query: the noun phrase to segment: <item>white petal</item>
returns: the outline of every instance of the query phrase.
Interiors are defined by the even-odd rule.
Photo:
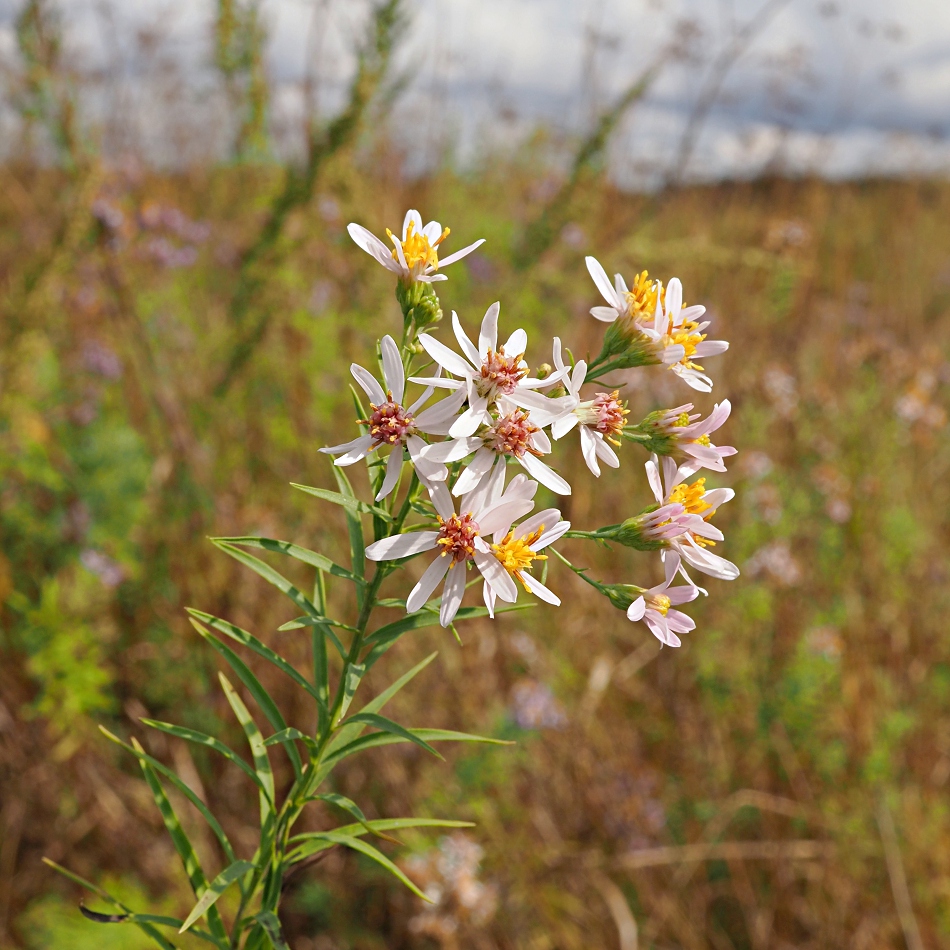
[[[477,437],[466,437],[429,445],[424,451],[424,457],[432,461],[443,463],[458,461],[473,453],[483,446],[482,440]]]
[[[517,356],[521,356],[525,353],[527,346],[527,335],[525,331],[519,328],[514,331],[505,343],[503,348],[506,356],[510,358]]]
[[[548,508],[532,515],[529,519],[518,525],[515,531],[515,537],[521,539],[531,534],[543,526],[549,529],[560,522],[560,511],[555,508]]]
[[[506,471],[506,466],[502,460],[493,467],[491,475],[486,479],[482,480],[471,492],[462,496],[459,503],[460,511],[479,512],[486,511],[499,502],[502,496]]]
[[[403,458],[402,445],[395,445],[387,461],[386,472],[381,489],[374,499],[378,502],[390,494],[398,482],[402,467]]]
[[[721,354],[729,349],[729,345],[728,341],[706,340],[697,344],[694,351],[695,358],[702,358]]]
[[[682,306],[683,293],[681,280],[674,277],[669,282],[667,286],[665,301],[667,319],[673,318],[673,326],[679,326]]]
[[[393,560],[416,554],[434,548],[438,537],[438,531],[419,531],[382,539],[371,544],[366,549],[366,556],[372,561]]]
[[[374,441],[372,437],[367,435],[358,440],[356,440],[358,444],[353,449],[337,458],[334,464],[340,467],[346,467],[355,463],[363,459],[373,448]]]
[[[590,314],[600,321],[609,323],[614,322],[618,319],[619,314],[614,307],[596,306],[590,309]]]
[[[615,468],[619,468],[620,462],[618,457],[613,449],[607,442],[601,433],[595,433],[595,450],[598,458],[610,467]]]
[[[601,264],[592,255],[585,258],[586,266],[599,291],[607,302],[617,309],[622,309],[623,305]]]
[[[369,435],[363,435],[349,442],[333,446],[321,448],[319,451],[327,454],[333,454],[348,453],[354,451],[364,450],[363,456],[375,440]]]
[[[407,237],[410,221],[413,225],[414,233],[421,233],[423,230],[423,223],[420,213],[414,209],[407,210],[404,220],[402,234],[402,240],[405,241]]]
[[[444,267],[449,265],[465,257],[471,253],[484,243],[486,239],[479,239],[473,243],[441,260],[439,266]]]
[[[597,457],[596,444],[596,439],[587,426],[581,426],[579,430],[583,457],[589,469],[595,477],[599,477],[601,473]]]
[[[527,454],[518,460],[523,467],[539,482],[555,493],[561,495],[571,495],[571,487],[568,482],[547,465],[530,454]]]
[[[483,584],[483,598],[488,611],[489,616],[494,620],[494,614],[496,595],[486,580]]]
[[[498,597],[505,602],[512,603],[517,600],[517,586],[508,572],[493,554],[476,551],[474,558],[476,566]]]
[[[483,476],[489,472],[496,458],[495,453],[483,447],[477,450],[472,460],[459,476],[452,489],[452,495],[457,496],[462,495],[475,489],[480,482]]]
[[[464,354],[471,362],[474,366],[478,366],[481,362],[478,351],[462,327],[456,311],[452,310],[452,322],[456,338]]]
[[[642,619],[644,615],[646,607],[644,597],[640,596],[627,608],[627,618],[632,621],[638,621]]]
[[[470,436],[483,424],[488,425],[491,421],[488,411],[488,402],[484,397],[476,397],[470,400],[469,408],[454,421],[447,432],[453,438],[461,438]]]
[[[439,435],[446,435],[467,397],[467,388],[460,387],[451,395],[447,396],[415,417],[415,425],[417,429],[428,434]]]
[[[533,506],[532,500],[515,499],[513,500],[503,500],[484,511],[476,512],[475,517],[479,526],[480,534],[484,536],[494,535],[500,532],[506,533],[514,521],[528,512]]]
[[[397,261],[393,259],[391,251],[385,243],[366,229],[356,223],[350,223],[347,228],[348,233],[357,245],[390,271],[400,273],[401,269]]]
[[[450,377],[442,377],[438,375],[433,377],[409,377],[409,381],[429,387],[433,387],[443,389],[455,390],[466,387],[466,380],[457,380]],[[438,371],[441,373],[442,367],[438,365]]]
[[[369,398],[372,404],[379,405],[386,402],[386,395],[378,382],[367,370],[355,363],[350,366],[351,373],[361,387]]]
[[[412,435],[406,441],[406,446],[409,452],[412,463],[424,481],[445,481],[448,471],[445,465],[428,460],[424,454],[428,446],[418,435]]]
[[[437,513],[441,518],[446,519],[450,518],[455,512],[451,496],[447,487],[443,480],[436,482],[428,482],[426,485],[432,503]]]
[[[381,351],[383,370],[383,376],[388,390],[392,393],[394,402],[401,405],[403,400],[405,388],[405,374],[399,349],[392,337],[386,334],[381,341]]]
[[[457,376],[467,378],[472,375],[473,369],[465,360],[440,341],[428,334],[423,333],[417,338],[428,354],[438,363],[447,370]]]
[[[441,235],[443,230],[440,223],[436,221],[430,221],[421,229],[421,233],[428,239],[429,243],[434,245]]]
[[[659,473],[656,457],[655,456],[645,463],[645,467],[648,480],[650,486],[658,503],[662,504],[665,499],[665,495]]]
[[[495,351],[497,347],[497,327],[500,308],[500,303],[496,301],[487,309],[480,328],[478,348],[481,360],[485,359],[489,350]]]
[[[447,627],[455,617],[461,605],[464,594],[466,579],[466,563],[462,561],[454,564],[449,571],[443,591],[440,613],[440,623],[443,627]]]
[[[561,416],[552,423],[551,428],[551,433],[555,440],[558,440],[571,431],[578,423],[578,417],[572,412]]]
[[[556,606],[560,606],[561,602],[557,596],[531,575],[525,571],[519,573],[519,579],[540,599],[548,603]]]
[[[435,588],[445,575],[452,562],[452,557],[440,554],[433,561],[410,593],[406,603],[407,612],[413,612],[424,606],[431,596]]]
[[[546,530],[540,539],[534,546],[534,550],[538,551],[560,539],[571,527],[571,522],[567,521],[558,521],[550,530]]]
[[[644,615],[643,619],[653,634],[664,644],[673,647],[681,646],[681,642],[677,636],[670,631],[664,617],[655,610],[648,610]]]
[[[531,435],[530,439],[531,443],[531,447],[543,454],[550,454],[552,450],[552,445],[546,433],[540,429]],[[550,422],[542,422],[531,413],[531,422],[540,425],[545,425]]]

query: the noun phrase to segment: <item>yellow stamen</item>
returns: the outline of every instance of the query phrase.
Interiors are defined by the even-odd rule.
[[[702,366],[690,360],[700,342],[706,339],[706,334],[698,333],[698,324],[693,321],[687,321],[678,327],[674,328],[671,322],[663,343],[668,346],[678,344],[684,347],[684,357],[678,362],[687,368],[703,371]]]
[[[674,487],[670,494],[669,503],[674,504],[682,504],[686,512],[690,514],[702,515],[703,513],[712,509],[712,505],[702,500],[705,493],[705,477],[700,477],[691,485],[682,483]]]
[[[652,317],[656,309],[657,299],[657,282],[648,278],[648,271],[644,270],[633,280],[631,289],[625,295],[627,300],[629,316],[636,320],[642,314],[648,318]]]
[[[414,233],[415,229],[414,221],[410,221],[407,228],[405,240],[401,242],[406,264],[410,271],[418,264],[429,266],[437,270],[439,266],[437,248],[450,234],[450,228],[444,228],[439,238],[432,245],[422,232]],[[394,259],[398,261],[398,253],[394,248],[392,255]],[[387,227],[387,235],[393,240],[393,234]]]
[[[670,599],[667,595],[661,594],[653,595],[648,604],[649,608],[658,612],[663,616],[666,616],[671,605]]]
[[[526,590],[530,592],[530,588],[521,576],[521,572],[530,568],[534,560],[546,560],[548,556],[537,554],[532,550],[531,545],[539,540],[544,531],[543,524],[537,530],[522,538],[513,538],[513,532],[509,532],[499,544],[493,544],[492,548],[496,557],[510,574],[518,578]]]

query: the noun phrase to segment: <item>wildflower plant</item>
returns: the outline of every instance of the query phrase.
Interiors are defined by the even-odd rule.
[[[319,502],[340,507],[348,525],[349,566],[294,543],[261,537],[217,538],[213,543],[289,597],[297,616],[279,629],[310,631],[312,664],[305,674],[256,636],[224,619],[190,608],[190,620],[199,635],[222,657],[257,708],[253,714],[230,677],[220,674],[221,687],[248,743],[251,762],[219,739],[193,729],[151,720],[143,723],[172,737],[207,747],[243,772],[259,798],[259,842],[253,853],[238,854],[216,816],[190,786],[137,742],[103,732],[137,759],[190,882],[196,902],[184,920],[136,912],[66,869],[47,862],[112,905],[116,914],[82,911],[91,921],[134,924],[163,948],[172,948],[175,932],[188,932],[220,950],[286,949],[278,912],[286,878],[332,848],[347,847],[375,861],[424,900],[426,893],[379,846],[401,828],[468,826],[466,821],[409,817],[368,820],[358,803],[333,790],[333,771],[342,761],[380,746],[409,742],[440,758],[436,745],[445,742],[499,742],[480,735],[402,725],[383,714],[388,701],[427,667],[435,653],[401,675],[380,694],[352,711],[365,676],[404,634],[437,624],[455,631],[457,621],[516,609],[519,592],[553,607],[562,603],[548,566],[561,562],[633,621],[642,621],[663,644],[676,648],[695,622],[679,608],[706,592],[695,585],[686,567],[726,581],[739,575],[735,566],[711,549],[725,539],[710,519],[734,493],[693,477],[702,468],[721,473],[735,448],[714,445],[709,437],[727,421],[731,404],[722,401],[704,421],[689,404],[655,412],[633,425],[616,381],[600,392],[591,385],[612,371],[650,364],[663,365],[694,389],[709,392],[713,383],[696,359],[721,353],[728,344],[706,340],[702,306],[684,306],[680,280],[654,281],[643,271],[629,289],[620,274],[612,285],[593,257],[586,264],[609,307],[594,306],[592,316],[608,324],[601,354],[577,361],[556,337],[549,344],[553,365],[529,363],[527,333],[517,326],[502,334],[500,304],[490,306],[473,337],[454,311],[450,322],[457,349],[437,334],[443,311],[434,287],[447,278],[439,269],[476,249],[480,240],[439,261],[439,251],[450,230],[411,211],[391,249],[359,224],[349,225],[351,238],[394,276],[403,319],[400,344],[389,334],[379,341],[374,369],[352,363],[357,432],[351,441],[327,448],[338,490],[293,485]],[[572,487],[553,465],[554,445],[576,428],[587,469],[597,478],[601,463],[620,468],[625,444],[640,444],[649,454],[645,472],[655,500],[618,524],[574,530],[555,505],[535,510],[541,486],[556,496],[570,496]],[[554,546],[566,539],[613,543],[652,553],[662,561],[663,581],[655,586],[602,582],[571,562]],[[288,724],[275,700],[242,658],[241,650],[270,663],[310,699],[314,720]],[[203,868],[167,794],[172,787],[198,811],[219,843],[220,869]],[[314,570],[313,594],[302,592],[254,551],[281,554]],[[294,831],[303,812],[319,801],[348,820],[330,831]],[[330,616],[327,594],[330,584],[351,588],[350,617]],[[294,777],[288,788],[278,788],[271,760],[273,754],[285,754]],[[346,472],[364,461],[369,488],[357,491]],[[406,614],[396,621],[378,622],[376,612],[396,607]],[[483,603],[462,606],[468,589],[474,586]],[[218,902],[228,892],[227,915]]]

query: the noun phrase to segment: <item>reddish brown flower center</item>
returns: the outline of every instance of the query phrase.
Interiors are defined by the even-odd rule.
[[[387,401],[379,405],[370,405],[373,411],[369,418],[359,421],[369,427],[369,433],[374,440],[376,446],[385,444],[392,445],[399,443],[404,443],[408,436],[414,432],[414,417],[400,405],[392,400],[391,393],[387,393]]]
[[[482,363],[479,376],[475,380],[476,388],[480,395],[487,398],[493,398],[498,395],[508,395],[514,392],[519,381],[526,376],[528,370],[520,367],[523,354],[512,357],[505,356],[504,347],[500,347],[497,353],[490,349]]]
[[[465,561],[473,555],[475,550],[474,540],[478,535],[479,529],[470,512],[460,516],[454,514],[447,519],[439,518],[440,527],[439,536],[436,543],[440,547],[442,556],[451,556],[455,562]]]
[[[582,423],[591,427],[602,433],[610,441],[619,444],[616,438],[622,431],[629,411],[619,399],[619,390],[611,393],[602,392],[597,394],[594,399],[581,403],[575,411]]]
[[[531,435],[540,430],[528,422],[528,413],[518,408],[513,412],[501,417],[485,432],[484,437],[486,447],[497,453],[522,458],[527,451],[537,456],[542,454],[530,446]]]

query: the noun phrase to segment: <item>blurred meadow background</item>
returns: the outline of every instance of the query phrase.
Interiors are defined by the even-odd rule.
[[[398,672],[438,648],[438,661],[399,698],[398,718],[518,740],[512,748],[448,752],[448,765],[398,745],[339,770],[339,788],[373,817],[426,813],[472,819],[478,827],[456,835],[410,834],[393,856],[442,898],[430,908],[353,853],[337,853],[290,879],[283,920],[293,950],[573,950],[577,948],[933,948],[950,946],[950,456],[946,425],[950,386],[950,15],[940,2],[706,2],[388,0],[384,4],[235,0],[190,3],[5,0],[0,15],[0,947],[140,950],[138,932],[82,919],[78,891],[39,862],[44,854],[145,907],[181,912],[190,905],[186,882],[137,767],[96,731],[137,736],[221,814],[231,841],[253,847],[256,802],[244,780],[217,760],[141,727],[143,715],[221,734],[232,726],[214,680],[219,664],[184,619],[187,605],[231,619],[305,664],[308,649],[276,594],[208,544],[207,536],[265,534],[346,558],[344,523],[287,483],[334,484],[323,446],[351,438],[348,365],[400,321],[390,277],[348,239],[346,223],[397,229],[408,206],[452,228],[450,251],[483,236],[488,242],[439,285],[442,304],[470,326],[499,298],[504,325],[563,339],[578,355],[599,350],[601,329],[587,313],[599,300],[582,259],[594,253],[610,272],[682,278],[689,302],[704,302],[731,349],[715,366],[716,394],[735,406],[722,440],[740,448],[728,474],[708,479],[739,493],[717,519],[742,576],[731,585],[711,580],[683,648],[670,651],[555,564],[563,607],[461,625],[462,645],[436,627],[407,636],[390,655]],[[576,453],[561,452],[556,464],[577,489],[561,509],[581,526],[615,523],[651,502],[638,447],[592,486]],[[692,398],[705,413],[714,403],[657,367],[618,375],[635,419]],[[657,583],[655,557],[566,543],[565,553],[613,582]],[[179,811],[212,867],[216,845],[182,798]],[[336,817],[314,806],[311,827],[327,827]]]

